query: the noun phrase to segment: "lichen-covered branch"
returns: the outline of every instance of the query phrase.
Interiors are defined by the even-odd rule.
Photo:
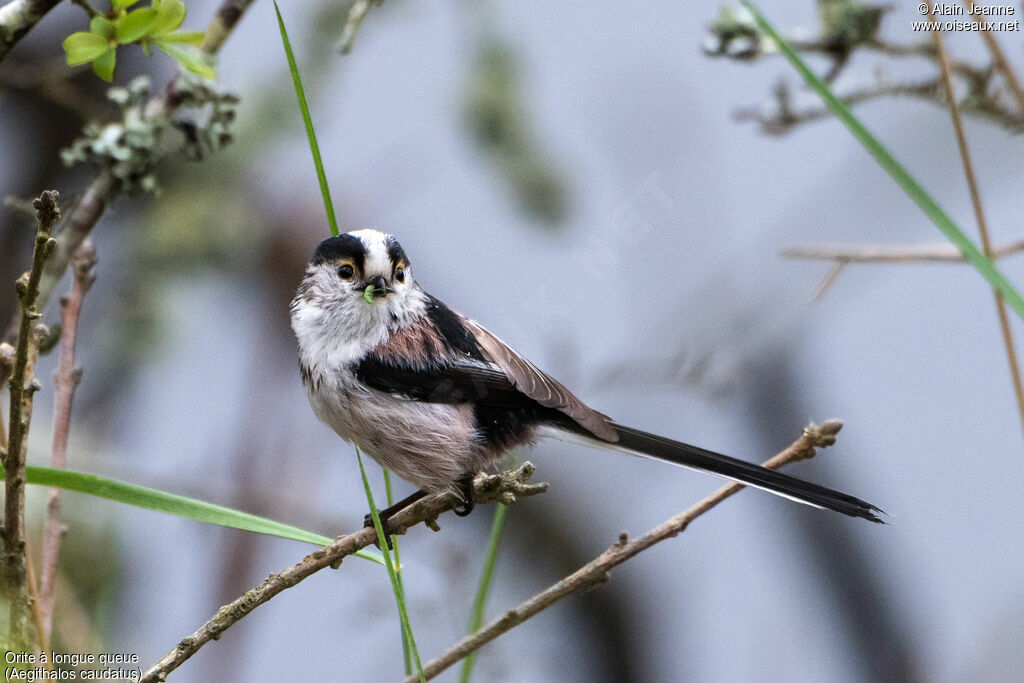
[[[83,299],[95,279],[92,270],[97,261],[95,249],[90,239],[86,239],[71,259],[73,282],[70,295],[61,299],[61,322],[62,330],[59,346],[59,364],[54,379],[55,388],[53,441],[51,455],[51,466],[56,469],[65,469],[74,393],[82,377],[82,369],[76,366],[75,351],[78,327]],[[66,529],[60,518],[60,489],[50,488],[46,516],[43,529],[41,578],[38,601],[42,631],[40,635],[44,652],[49,648],[57,573],[57,563],[61,539]]]
[[[0,453],[5,471],[5,496],[2,535],[2,571],[3,585],[9,606],[9,629],[10,645],[25,649],[32,642],[27,578],[24,526],[25,484],[25,465],[34,394],[40,386],[33,376],[40,343],[46,329],[37,323],[41,316],[36,307],[44,263],[54,253],[55,243],[50,232],[60,216],[57,191],[45,191],[34,201],[38,222],[31,270],[17,281],[16,289],[20,304],[20,324],[9,384],[10,406],[9,442],[6,452]]]
[[[271,574],[266,580],[229,604],[220,608],[212,618],[191,635],[185,638],[168,654],[143,674],[141,681],[147,683],[161,681],[208,642],[218,639],[226,630],[255,609],[286,589],[292,587],[313,574],[328,567],[337,568],[345,557],[376,542],[377,538],[375,528],[368,527],[340,537],[332,544],[312,553],[296,564],[277,574]],[[478,474],[474,482],[474,503],[512,503],[518,497],[535,495],[547,491],[547,484],[530,484],[529,480],[535,471],[533,465],[527,462],[517,468],[495,475]],[[422,522],[437,531],[437,516],[461,504],[461,500],[452,492],[427,497],[413,504],[391,517],[388,525],[390,534],[404,534],[406,530]]]
[[[633,541],[629,541],[626,534],[596,558],[571,574],[507,612],[475,633],[468,635],[423,667],[424,674],[429,680],[496,638],[568,596],[582,592],[609,580],[609,571],[647,549],[684,531],[692,521],[745,487],[739,484],[730,484],[692,507],[667,520]],[[819,426],[813,424],[807,427],[801,436],[787,448],[766,462],[764,466],[773,469],[815,456],[815,448],[824,448],[835,443],[836,435],[843,425],[839,420],[830,420]],[[408,676],[405,683],[412,683],[417,678]]]
[[[60,0],[13,0],[0,7],[0,62],[22,37],[48,12],[57,4]]]

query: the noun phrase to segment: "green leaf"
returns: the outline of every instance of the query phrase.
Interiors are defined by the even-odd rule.
[[[94,73],[102,79],[108,82],[112,82],[116,63],[116,48],[110,47],[105,53],[92,62]]]
[[[108,41],[95,33],[87,32],[76,32],[67,37],[63,42],[63,48],[66,53],[67,64],[73,66],[93,61],[105,53],[110,47]]]
[[[176,30],[183,22],[186,16],[187,10],[185,4],[180,0],[160,0],[158,4],[155,1],[154,6],[158,13],[158,18],[156,24],[153,29],[153,36],[161,36]]]
[[[330,230],[333,237],[339,234],[337,221],[318,145],[313,127],[312,121],[298,69],[283,20],[275,0],[275,8],[281,36],[299,105],[305,126],[308,140],[317,174]]]
[[[216,78],[214,70],[207,64],[203,60],[200,56],[196,54],[161,40],[153,40],[154,45],[179,62],[183,67],[196,74],[212,80]]]
[[[139,1],[140,0],[111,0],[111,5],[113,9],[118,10],[127,8]]]
[[[750,0],[741,0],[742,4],[751,12],[762,31],[774,41],[792,65],[816,93],[821,97],[836,116],[845,124],[852,134],[946,237],[956,245],[964,256],[995,289],[1002,293],[1008,303],[1020,317],[1024,320],[1024,299],[1005,277],[952,220],[935,201],[854,115],[845,104],[832,93],[828,85],[816,76],[791,47],[775,30]]]
[[[158,18],[158,11],[150,6],[133,11],[115,21],[115,35],[118,42],[122,44],[134,42],[151,33]]]
[[[90,21],[90,31],[95,34],[99,35],[109,40],[115,38],[115,28],[113,23],[108,19],[101,15],[95,15]]]
[[[194,45],[200,45],[205,35],[204,32],[175,32],[160,36],[160,40],[165,42],[174,43]]]
[[[333,539],[282,523],[222,506],[166,492],[76,471],[34,466],[28,466],[25,471],[28,484],[53,487],[86,494],[137,507],[195,520],[200,522],[254,532],[322,546],[331,544]],[[382,565],[384,561],[378,552],[364,549],[354,554]],[[4,473],[0,468],[0,479]]]

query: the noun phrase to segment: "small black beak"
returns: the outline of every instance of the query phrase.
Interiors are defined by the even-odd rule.
[[[378,275],[369,280],[361,286],[354,289],[357,291],[364,292],[369,285],[373,287],[372,297],[376,298],[384,298],[388,293],[393,293],[393,289],[388,287],[386,280],[383,276]]]

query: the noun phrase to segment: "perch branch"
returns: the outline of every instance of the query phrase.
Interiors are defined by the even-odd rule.
[[[913,245],[883,245],[861,244],[788,248],[780,252],[781,257],[800,260],[836,261],[843,264],[858,263],[960,263],[965,261],[961,252],[953,245],[948,243]],[[989,259],[997,260],[1024,251],[1024,238],[1010,243],[992,248]]]
[[[266,580],[229,604],[221,607],[214,616],[195,632],[181,641],[175,648],[143,674],[141,681],[147,683],[160,681],[210,641],[218,639],[232,625],[284,590],[294,586],[318,571],[328,567],[337,568],[345,557],[377,541],[375,528],[367,527],[340,537],[332,544],[312,553],[296,564],[278,574],[271,574]],[[478,475],[474,481],[474,502],[479,503],[513,503],[517,497],[535,495],[547,491],[547,484],[528,484],[535,468],[528,462],[515,469],[496,475]],[[402,510],[391,518],[388,529],[391,534],[404,534],[406,530],[422,522],[437,531],[437,516],[461,504],[461,500],[452,493],[443,493],[427,497]]]
[[[463,638],[438,657],[425,665],[423,671],[427,679],[432,678],[494,639],[529,619],[555,603],[571,595],[584,591],[609,580],[609,571],[659,542],[674,537],[685,530],[692,521],[745,487],[734,483],[724,487],[699,503],[671,518],[633,541],[629,541],[626,534],[596,558],[571,574],[507,612],[478,631]],[[815,448],[824,448],[835,443],[836,435],[843,425],[840,420],[830,420],[819,426],[810,424],[799,438],[783,451],[764,463],[765,467],[776,469],[790,463],[810,458],[815,455]],[[405,678],[406,683],[416,681],[415,677]]]
[[[5,496],[2,535],[3,554],[2,558],[4,587],[9,601],[9,618],[12,643],[24,649],[31,643],[24,526],[25,482],[25,465],[34,394],[40,386],[33,376],[41,340],[46,328],[36,323],[41,316],[36,307],[44,264],[54,251],[55,242],[50,233],[60,214],[57,191],[44,191],[33,203],[37,211],[38,226],[31,270],[16,282],[21,311],[18,336],[9,385],[10,405],[9,443],[6,452],[1,454],[5,473]]]
[[[20,39],[48,12],[57,4],[60,0],[12,0],[0,8],[0,62]]]
[[[957,142],[984,253],[991,259],[992,247],[976,178],[959,111],[954,93],[949,56],[944,47],[941,31],[932,30],[931,35],[938,55],[951,116]],[[1024,430],[1024,393],[1014,340],[1003,296],[999,290],[993,289],[994,300],[1002,336],[1007,356],[1022,428]],[[931,17],[934,21],[934,6]]]
[[[61,298],[61,326],[59,364],[54,379],[55,388],[54,423],[51,466],[56,469],[65,469],[73,399],[82,374],[75,361],[75,348],[82,301],[94,281],[92,270],[98,260],[91,239],[86,239],[72,257],[73,284],[70,296]],[[49,648],[55,593],[57,561],[61,539],[66,529],[60,518],[60,489],[50,488],[43,532],[41,580],[39,595],[39,608],[42,624],[41,640],[44,652]]]
[[[48,262],[39,287],[39,309],[43,310],[68,267],[71,257],[91,231],[102,215],[117,190],[117,183],[110,169],[104,168],[99,171],[68,215],[57,238],[57,247],[53,258]],[[224,0],[206,31],[201,48],[207,56],[215,56],[231,33],[253,0]],[[156,95],[146,104],[146,117],[169,114],[182,105],[173,79],[162,94]],[[8,328],[5,340],[10,341],[14,331],[13,326]]]

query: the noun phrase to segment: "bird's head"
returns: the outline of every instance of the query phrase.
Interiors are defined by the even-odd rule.
[[[326,239],[318,245],[307,270],[307,279],[312,273],[320,286],[326,289],[327,294],[362,301],[363,305],[392,307],[407,295],[413,284],[409,261],[397,240],[391,235],[370,229],[365,229],[347,233]]]
[[[302,345],[311,346],[315,343],[356,342],[361,347],[380,342],[387,336],[387,330],[412,323],[422,314],[425,295],[414,282],[409,261],[399,242],[391,235],[368,228],[328,238],[318,245],[309,264],[291,307],[292,325]]]

